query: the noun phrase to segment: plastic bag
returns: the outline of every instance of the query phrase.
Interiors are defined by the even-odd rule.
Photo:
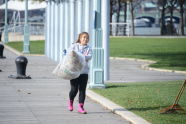
[[[81,72],[85,65],[85,57],[81,54],[75,51],[69,51],[71,52],[67,53],[66,57],[65,55],[64,57],[57,66],[52,73],[55,75],[56,75],[61,78],[68,80],[74,79],[78,77],[80,77],[78,76],[82,73]]]

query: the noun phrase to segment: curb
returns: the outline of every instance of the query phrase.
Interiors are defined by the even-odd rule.
[[[169,35],[165,36],[153,35],[145,35],[147,36],[141,35],[142,36],[139,35],[137,36],[110,36],[110,38],[168,38],[166,39],[175,38],[186,38],[186,36],[167,36]]]
[[[114,113],[121,116],[121,117],[134,124],[151,124],[151,123],[147,121],[135,114],[120,106],[105,98],[106,97],[101,96],[94,92],[88,89],[87,88],[87,92],[86,93],[88,97],[102,105],[113,112]]]
[[[155,63],[157,61],[147,60],[142,59],[130,58],[126,58],[114,57],[110,57],[110,59],[123,60],[128,60],[142,62],[147,62],[151,64],[151,63]]]
[[[110,57],[110,59],[123,60],[128,60],[142,62],[147,62],[147,64],[141,65],[141,68],[145,70],[162,71],[160,72],[170,72],[175,73],[186,74],[186,71],[178,71],[174,70],[162,69],[149,67],[150,64],[156,63],[156,61],[148,60],[139,59],[131,58],[124,58],[114,57]]]
[[[46,56],[42,54],[24,54],[11,47],[7,46],[9,45],[3,44],[5,48],[19,56],[21,55],[30,56]]]
[[[3,44],[5,48],[14,53],[17,55],[22,55],[24,54],[12,48],[5,44]]]
[[[179,71],[173,70],[161,69],[149,67],[150,64],[153,64],[151,63],[149,64],[147,64],[141,65],[141,68],[145,70],[151,70],[155,71],[168,72],[177,73],[186,74],[186,71]]]

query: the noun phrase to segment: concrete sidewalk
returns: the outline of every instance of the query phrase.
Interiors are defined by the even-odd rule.
[[[16,69],[15,60],[17,55],[5,49],[4,54],[6,57],[6,59],[0,59],[0,68],[3,72],[0,72],[0,124],[96,124],[94,123],[101,124],[111,124],[109,123],[118,124],[128,124],[129,122],[117,115],[112,113],[111,111],[105,108],[99,104],[91,100],[87,97],[85,105],[85,109],[89,112],[85,115],[77,113],[77,106],[78,102],[76,96],[75,105],[75,111],[71,112],[67,110],[67,104],[69,88],[69,82],[65,80],[59,79],[51,74],[52,70],[55,68],[56,64],[44,56],[27,56],[28,60],[27,70],[26,74],[31,76],[33,79],[12,79],[7,77],[12,74],[16,74]]]
[[[133,59],[119,58],[115,58],[117,59],[112,58],[110,62],[110,80],[106,82],[111,82],[115,83],[116,82],[124,83],[133,82],[144,82],[161,81],[167,81],[182,80],[186,80],[186,73],[181,73],[169,72],[165,70],[163,71],[150,70],[146,70],[142,69],[142,66],[147,64],[150,62],[140,60],[138,59]]]

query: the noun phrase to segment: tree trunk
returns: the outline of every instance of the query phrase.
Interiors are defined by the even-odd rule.
[[[110,4],[110,23],[112,23],[112,19],[113,11],[113,6],[112,8],[113,5],[111,1]],[[112,26],[110,24],[110,30],[111,28],[110,32],[111,37],[112,35]]]
[[[181,3],[180,6],[180,13],[181,19],[180,24],[181,26],[180,25],[181,29],[181,34],[183,37],[184,33],[184,12],[183,3]]]
[[[124,2],[124,24],[125,22],[126,24],[127,18],[127,2]],[[126,35],[126,31],[127,25],[125,24],[124,27],[124,35]]]
[[[110,4],[110,24],[112,21],[113,9],[112,7],[113,5],[111,1]]]
[[[174,28],[173,19],[173,15],[174,5],[172,3],[170,10],[170,34],[173,35],[174,33]]]
[[[161,35],[166,35],[166,31],[165,20],[165,5],[162,6],[161,19]]]
[[[117,15],[117,20],[116,20],[118,24],[119,22],[120,15],[121,5],[121,0],[118,0],[118,4]],[[118,35],[119,26],[117,24],[116,31],[116,35]]]
[[[127,17],[127,2],[124,2],[124,23],[126,23]]]
[[[131,12],[131,20],[132,22],[131,21],[132,25],[132,36],[136,35],[135,34],[134,23],[134,11],[133,2],[130,2],[130,6],[131,10],[130,8]]]

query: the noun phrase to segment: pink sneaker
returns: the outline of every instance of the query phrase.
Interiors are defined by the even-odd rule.
[[[73,111],[73,100],[69,100],[68,103],[68,107],[69,111]]]
[[[83,106],[85,105],[82,103],[81,102],[78,106],[78,112],[82,114],[86,114],[88,113],[84,110]]]

